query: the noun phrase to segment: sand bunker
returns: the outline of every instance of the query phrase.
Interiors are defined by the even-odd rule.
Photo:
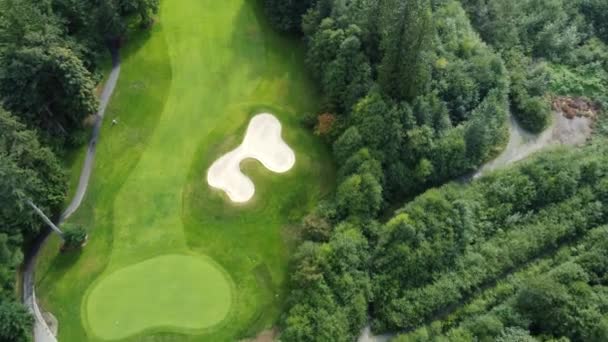
[[[235,149],[222,156],[212,164],[207,173],[207,180],[210,186],[224,191],[233,202],[241,203],[246,202],[253,197],[255,191],[254,182],[240,171],[240,163],[245,159],[252,158],[257,160],[272,172],[281,173],[286,172],[292,168],[295,163],[295,155],[292,149],[281,139],[281,125],[277,118],[271,114],[263,113],[257,115],[251,119],[243,142]]]

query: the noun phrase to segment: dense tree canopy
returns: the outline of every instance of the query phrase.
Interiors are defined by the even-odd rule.
[[[35,3],[20,1],[5,0],[0,3],[3,13],[0,17],[0,35],[2,43],[0,47],[0,95],[6,108],[19,115],[31,127],[39,128],[50,136],[58,136],[66,139],[81,126],[84,117],[94,112],[97,104],[94,92],[94,84],[91,73],[86,69],[79,55],[78,46],[63,35],[58,18],[45,12]]]
[[[385,29],[381,32],[382,36],[381,46],[383,55],[379,70],[379,82],[385,92],[395,99],[411,101],[426,91],[430,80],[429,49],[432,37],[432,21],[430,0],[418,0],[406,1],[394,0],[382,5],[388,9],[382,25]]]
[[[48,141],[58,148],[67,144],[77,145],[83,141],[83,124],[87,116],[96,113],[97,102],[94,90],[98,77],[95,69],[100,55],[105,51],[104,44],[118,41],[125,34],[130,17],[137,17],[144,27],[152,22],[152,15],[158,11],[158,0],[114,0],[92,1],[54,0],[36,1],[0,0],[0,81],[0,100],[5,108],[21,118],[29,127],[42,133],[44,141]]]
[[[595,148],[582,155],[564,152],[545,156],[516,169],[494,174],[464,188],[454,185],[431,191],[415,199],[386,224],[381,231],[372,276],[375,291],[373,308],[377,326],[392,329],[414,328],[459,302],[487,283],[554,246],[586,234],[588,230],[606,222],[603,209],[604,183],[603,159],[607,156],[605,149]],[[573,158],[577,160],[576,164],[570,163]]]
[[[409,203],[384,224],[377,221],[383,210],[432,187],[471,172],[498,153],[506,141],[505,122],[512,113],[524,128],[537,133],[550,124],[552,96],[583,96],[602,103],[607,85],[606,46],[595,37],[604,39],[603,1],[527,0],[320,0],[307,3],[307,11],[291,2],[266,1],[266,7],[278,29],[295,32],[300,21],[310,70],[322,90],[322,113],[331,113],[332,125],[324,127],[323,134],[331,143],[339,166],[336,196],[323,202],[302,224],[302,243],[293,262],[292,290],[288,307],[282,321],[285,341],[353,340],[363,324],[358,318],[349,323],[344,316],[361,317],[369,313],[373,329],[382,332],[425,327],[414,334],[401,337],[408,341],[535,341],[538,335],[554,333],[556,337],[579,338],[552,327],[542,330],[528,322],[542,320],[514,304],[507,309],[517,312],[521,324],[514,324],[492,315],[483,316],[445,337],[446,325],[437,330],[425,324],[452,311],[478,291],[549,250],[568,241],[580,239],[604,221],[601,171],[595,169],[607,153],[601,148],[579,154],[555,154],[464,186],[452,185],[429,191]],[[321,251],[330,250],[346,224],[368,242],[358,264],[337,274],[328,265],[335,261]],[[344,292],[367,303],[339,300]],[[338,285],[343,282],[353,285],[347,291]],[[589,332],[602,337],[601,329]]]
[[[367,248],[358,249],[361,263],[336,273],[321,265],[331,263],[321,251],[338,242],[337,228],[346,225],[365,240],[372,239],[378,234],[380,225],[374,220],[385,206],[399,198],[415,195],[429,186],[469,172],[496,154],[506,139],[508,81],[502,59],[484,44],[473,30],[458,2],[446,1],[439,4],[423,0],[393,1],[339,1],[325,0],[314,3],[302,18],[302,29],[307,46],[307,63],[323,91],[323,113],[332,113],[336,121],[324,133],[332,143],[335,157],[341,166],[338,171],[338,185],[335,198],[325,202],[303,222],[302,235],[311,240],[303,244],[294,261],[295,269],[312,271],[305,279],[314,279],[313,285],[302,285],[295,275],[289,309],[284,316],[284,337],[288,340],[307,341],[333,330],[326,340],[353,339],[364,320],[348,321],[346,317],[365,317],[371,292],[355,284],[369,284]],[[348,290],[338,286],[343,282],[353,285]],[[345,293],[357,300],[340,300]],[[274,2],[267,2],[267,11],[277,10],[269,7]],[[317,303],[324,309],[315,310]]]
[[[302,16],[315,0],[263,0],[268,18],[272,21],[275,26],[281,30],[291,32],[296,32],[300,30],[301,26],[301,20]]]
[[[500,52],[505,60],[511,79],[511,90],[510,97],[512,111],[523,127],[533,132],[540,132],[548,125],[550,109],[550,79],[555,78],[559,88],[563,86],[547,65],[578,69],[595,68],[596,72],[606,72],[605,58],[589,52],[597,47],[595,34],[606,41],[606,16],[608,12],[608,2],[601,0],[516,0],[512,1],[492,0],[461,0],[468,13],[472,23],[484,40]],[[600,101],[593,93],[587,91],[582,94],[566,94],[569,95],[584,95]]]
[[[25,307],[19,303],[0,300],[0,341],[23,342],[31,341],[31,332],[33,325],[33,319]]]
[[[465,14],[457,2],[446,2],[432,9],[429,1],[411,1],[390,2],[358,1],[346,2],[319,1],[303,18],[303,27],[308,47],[308,64],[323,88],[326,110],[337,114],[338,122],[329,134],[335,140],[334,149],[337,159],[345,161],[362,147],[366,147],[372,157],[380,162],[383,175],[380,180],[385,196],[411,195],[431,184],[437,184],[473,169],[496,153],[496,149],[504,143],[508,85],[503,64],[500,58],[484,45],[469,25]]]
[[[51,150],[40,145],[34,132],[25,129],[24,125],[18,122],[16,118],[0,107],[0,201],[2,205],[0,212],[0,341],[29,341],[31,322],[28,311],[19,304],[15,303],[15,272],[23,260],[23,256],[20,250],[24,236],[32,236],[37,232],[42,222],[26,204],[26,200],[35,200],[41,208],[48,212],[55,212],[64,201],[66,180],[62,168]]]
[[[582,13],[586,16],[593,26],[596,35],[605,41],[608,42],[608,2],[601,0],[582,0],[580,1]]]
[[[64,201],[66,188],[66,180],[61,166],[50,149],[41,146],[38,141],[34,132],[25,129],[24,125],[18,122],[16,118],[0,107],[0,168],[1,172],[0,183],[0,193],[2,205],[0,216],[3,223],[0,227],[0,232],[11,234],[18,234],[22,232],[33,233],[37,231],[40,224],[39,219],[25,203],[27,199],[35,200],[38,206],[46,212],[55,212]]]

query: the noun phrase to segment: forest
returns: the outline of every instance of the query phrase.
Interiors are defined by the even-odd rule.
[[[608,99],[608,1],[597,0],[261,0],[274,29],[304,42],[307,67],[319,90],[322,111],[301,116],[301,122],[330,146],[338,170],[336,191],[307,215],[298,226],[299,242],[290,264],[289,295],[279,323],[282,341],[354,341],[366,325],[376,334],[392,333],[396,341],[608,341],[608,131],[604,117]],[[84,144],[98,104],[95,90],[109,66],[102,64],[109,49],[120,48],[130,28],[146,29],[153,24],[160,0],[0,0],[0,295],[0,341],[31,341],[32,317],[20,301],[17,277],[28,246],[44,227],[26,203],[31,200],[52,217],[58,217],[67,193],[67,175],[62,161],[71,150]],[[584,147],[555,149],[475,180],[470,175],[502,151],[508,140],[508,120],[511,115],[529,132],[540,133],[550,124],[557,98],[582,98],[600,108],[592,139]]]
[[[353,341],[368,323],[376,334],[399,334],[397,341],[604,341],[608,339],[605,271],[606,209],[605,132],[601,115],[597,121],[593,142],[581,149],[560,149],[470,182],[469,174],[502,150],[507,140],[506,118],[511,115],[529,132],[542,132],[550,122],[556,97],[584,98],[604,109],[608,103],[607,2],[599,0],[460,0],[322,0],[305,2],[266,0],[266,11],[278,30],[302,36],[307,46],[307,63],[323,93],[323,114],[306,122],[331,145],[339,167],[337,192],[311,212],[301,223],[301,243],[292,261],[290,300],[281,320],[282,338],[287,341]]]

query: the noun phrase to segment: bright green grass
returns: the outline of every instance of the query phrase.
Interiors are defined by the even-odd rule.
[[[92,288],[85,314],[89,317],[91,331],[97,336],[107,339],[119,339],[147,329],[151,326],[175,330],[185,329],[201,330],[221,322],[226,316],[231,303],[231,284],[224,274],[212,262],[196,257],[181,255],[169,255],[154,258],[123,268],[103,279]]]
[[[57,238],[43,250],[37,272],[38,296],[44,306],[56,315],[60,322],[59,341],[87,341],[122,337],[129,341],[227,341],[249,336],[275,323],[283,303],[288,259],[294,235],[291,226],[332,187],[333,171],[327,151],[298,121],[307,113],[316,111],[317,96],[304,68],[299,43],[271,31],[257,2],[245,0],[181,0],[162,2],[159,20],[150,32],[133,37],[123,52],[122,72],[103,127],[91,183],[83,205],[70,220],[90,228],[90,241],[81,253],[59,254]],[[213,161],[240,143],[249,119],[261,111],[273,112],[283,124],[283,137],[296,153],[296,167],[284,174],[273,174],[254,161],[245,161],[241,167],[255,182],[256,193],[251,203],[236,206],[230,203],[222,192],[211,190],[205,180],[206,171]],[[180,301],[169,300],[166,304],[143,303],[142,298],[131,294],[117,278],[127,277],[134,286],[149,284],[150,302],[175,293],[162,284],[206,277],[202,269],[186,276],[183,267],[167,267],[158,283],[148,280],[155,276],[135,266],[171,254],[187,255],[193,264],[210,261],[226,277],[209,279],[210,285],[194,281],[191,291],[182,291],[184,297],[206,302],[222,294],[227,282],[233,288],[230,301],[195,312]],[[131,320],[127,327],[100,333],[98,328],[112,324],[109,310],[116,310],[121,318]],[[111,300],[127,310],[99,306],[100,299],[109,293],[117,295]],[[108,125],[112,118],[119,118],[118,126]]]

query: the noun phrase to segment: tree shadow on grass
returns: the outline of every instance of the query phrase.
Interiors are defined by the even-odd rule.
[[[45,284],[49,275],[54,273],[49,270],[64,270],[59,277],[53,280],[58,281],[65,275],[65,271],[71,268],[78,260],[82,254],[82,249],[78,249],[74,250],[59,251],[58,253],[51,263],[46,272],[38,278],[36,282],[39,284]]]
[[[154,34],[162,34],[161,27],[157,24],[155,24],[151,27],[146,29],[137,27],[130,29],[123,41],[122,46],[120,50],[120,56],[122,61],[126,61],[138,52],[145,44],[150,38]]]
[[[320,97],[318,89],[314,84],[310,74],[305,66],[305,56],[304,43],[300,35],[278,32],[272,27],[264,10],[263,0],[245,0],[232,22],[233,31],[229,47],[236,52],[234,62],[229,64],[226,71],[228,76],[233,70],[231,65],[247,65],[247,78],[255,83],[256,80],[265,80],[263,87],[275,87],[277,93],[275,98],[268,99],[268,105],[278,105],[282,107],[288,107],[291,111],[295,108],[309,112],[316,112],[318,108],[318,101],[309,101]],[[301,117],[308,113],[302,112],[297,115]],[[251,89],[252,93],[258,89]]]

